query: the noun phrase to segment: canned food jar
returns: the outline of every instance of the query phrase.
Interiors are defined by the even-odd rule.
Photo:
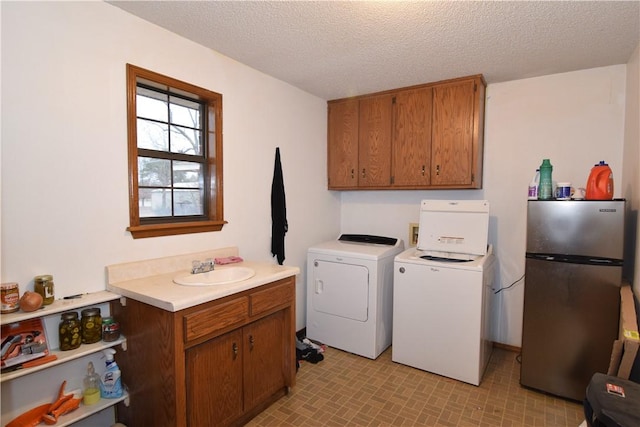
[[[19,302],[20,296],[18,283],[12,282],[10,283],[3,283],[0,285],[1,303],[1,308],[0,312],[3,314],[11,313],[17,311],[19,308]]]
[[[82,334],[82,344],[89,344],[97,342],[101,340],[102,330],[102,321],[99,308],[89,308],[81,311],[82,316],[81,320]]]
[[[59,338],[60,350],[64,351],[76,349],[80,346],[82,340],[81,333],[81,323],[78,317],[78,312],[65,312],[61,314],[61,321],[59,325]]]
[[[120,336],[120,330],[119,323],[115,321],[112,317],[106,317],[102,319],[102,337],[103,341],[108,342],[116,341]]]
[[[43,305],[48,305],[53,303],[54,299],[54,284],[52,275],[41,275],[34,278],[34,286],[35,292],[39,293],[43,298]]]

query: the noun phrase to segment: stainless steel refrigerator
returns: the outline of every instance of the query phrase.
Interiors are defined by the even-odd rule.
[[[625,200],[601,201],[550,201],[528,201],[524,305],[520,385],[573,400],[584,400],[586,388],[593,374],[597,372],[607,373],[613,343],[618,335],[618,329],[623,260]]]

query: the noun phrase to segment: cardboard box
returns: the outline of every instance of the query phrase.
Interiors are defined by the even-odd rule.
[[[609,367],[607,374],[619,377],[620,378],[638,381],[640,378],[632,378],[632,370],[635,377],[640,374],[640,358],[639,354],[640,342],[640,334],[638,330],[638,320],[636,310],[636,304],[632,290],[629,284],[624,283],[620,290],[621,300],[620,323],[620,328],[619,339],[614,342],[612,354]],[[634,365],[638,366],[634,371]]]

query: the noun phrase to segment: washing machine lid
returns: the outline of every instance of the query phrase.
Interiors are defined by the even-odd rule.
[[[462,270],[483,271],[490,263],[495,262],[495,257],[492,246],[488,244],[485,254],[481,255],[472,256],[470,260],[466,261],[461,261],[453,259],[426,259],[421,256],[425,253],[414,248],[410,248],[397,255],[394,259],[394,264],[414,264],[439,268],[445,268]]]
[[[417,249],[424,252],[425,256],[471,260],[474,256],[483,256],[487,250],[487,246],[489,215],[489,202],[485,200],[423,200],[421,203]]]
[[[404,242],[400,239],[380,236],[347,234],[343,234],[336,240],[329,241],[315,245],[308,249],[310,253],[324,254],[363,259],[371,259],[375,260],[397,255],[404,250]]]

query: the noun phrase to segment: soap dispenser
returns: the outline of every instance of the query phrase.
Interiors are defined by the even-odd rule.
[[[88,362],[87,373],[84,379],[83,384],[83,403],[86,405],[91,405],[97,403],[100,399],[100,376],[96,373],[92,362]]]

